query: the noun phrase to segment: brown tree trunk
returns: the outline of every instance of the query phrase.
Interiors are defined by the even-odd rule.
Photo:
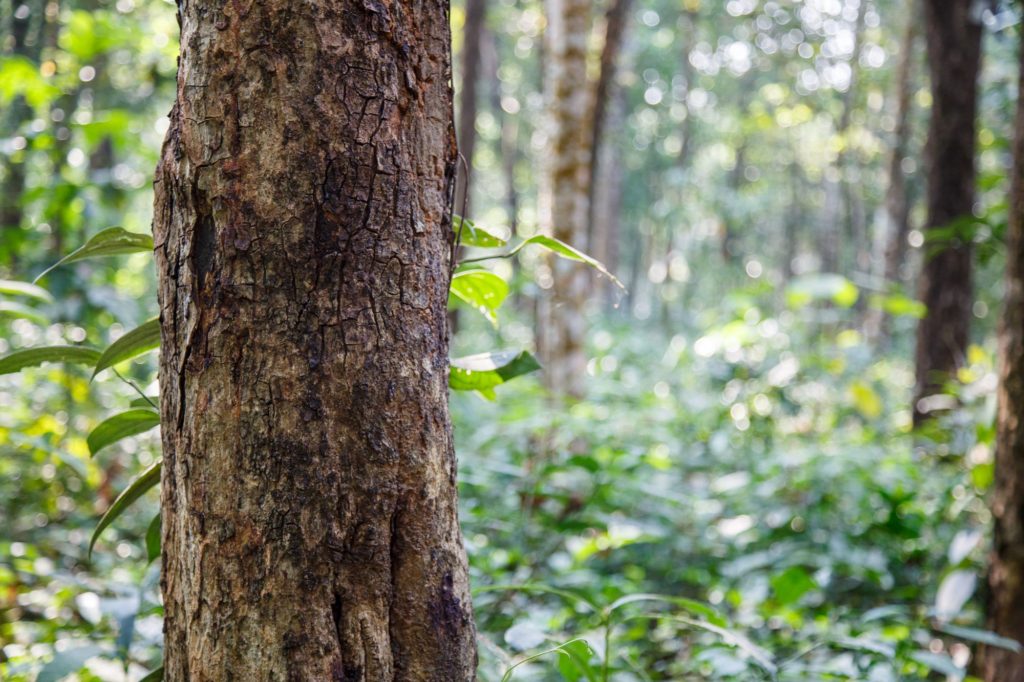
[[[157,174],[154,224],[162,330],[160,380],[164,458],[162,486],[165,679],[172,682],[214,680],[464,681],[474,679],[474,635],[465,559],[457,521],[456,472],[447,403],[447,338],[445,312],[450,274],[451,208],[455,163],[447,0],[415,3],[266,2],[241,5],[195,0],[179,5],[182,30],[177,99]]]
[[[590,29],[590,0],[547,0],[546,56],[550,94],[551,134],[550,187],[550,224],[546,226],[553,236],[579,249],[586,250],[591,148],[591,92],[587,76],[587,39]],[[584,269],[563,259],[552,259],[553,289],[545,327],[550,336],[544,344],[547,386],[555,393],[575,397],[583,396],[586,374],[584,305],[587,297],[588,274]]]
[[[461,56],[461,90],[459,96],[458,140],[459,152],[462,157],[457,170],[455,205],[455,211],[469,213],[470,195],[470,185],[474,152],[476,143],[476,132],[475,125],[477,116],[481,58],[481,48],[486,10],[486,0],[466,0],[465,9],[465,18]]]
[[[595,193],[599,183],[595,182],[602,171],[601,164],[607,160],[603,153],[605,145],[605,131],[610,115],[609,110],[617,95],[617,78],[619,57],[626,38],[626,32],[632,0],[612,0],[605,17],[605,40],[600,59],[600,70],[595,88],[591,132],[589,176],[591,180],[588,199],[588,237],[592,251],[597,249],[596,239],[597,203]]]
[[[981,28],[972,15],[973,0],[925,0],[928,54],[933,100],[927,152],[929,165],[927,231],[944,228],[971,215],[975,196],[975,150],[977,102],[977,84],[981,55]],[[963,362],[968,342],[972,301],[972,251],[969,241],[956,239],[928,246],[919,282],[921,299],[928,311],[918,326],[915,358],[916,382],[913,407],[915,424],[920,424],[927,416],[921,399],[937,392]]]
[[[1018,104],[1007,240],[1007,264],[1005,300],[999,335],[1000,383],[998,393],[997,436],[995,458],[995,488],[992,500],[994,524],[994,541],[989,572],[989,628],[998,634],[1024,642],[1024,423],[1021,418],[1024,413],[1024,105]],[[988,682],[1024,682],[1024,656],[989,646],[983,656],[984,679]],[[1024,51],[1021,55],[1020,93],[1024,96]]]

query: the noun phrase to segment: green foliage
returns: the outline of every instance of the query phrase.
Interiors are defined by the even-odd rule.
[[[161,462],[157,461],[131,482],[128,486],[114,501],[98,523],[90,539],[88,550],[90,555],[95,544],[102,532],[129,507],[145,493],[152,488],[159,484],[160,476]]]
[[[153,251],[153,241],[150,235],[129,232],[122,227],[110,227],[101,231],[88,240],[85,244],[72,252],[44,271],[36,279],[36,283],[60,266],[88,259]]]
[[[100,352],[91,348],[80,346],[51,346],[25,349],[8,354],[0,359],[0,375],[18,372],[25,368],[39,366],[45,363],[60,362],[94,365],[100,357]]]
[[[160,421],[159,413],[152,409],[138,408],[119,413],[108,418],[95,427],[88,435],[87,442],[91,454],[95,455],[102,449],[125,438],[145,432],[159,425]]]
[[[486,397],[493,398],[496,387],[515,378],[540,369],[540,365],[534,356],[526,351],[506,351],[502,352],[490,352],[452,359],[449,380],[449,385],[452,389],[462,391],[477,391]]]
[[[160,344],[160,324],[158,318],[152,318],[138,327],[126,333],[106,349],[97,361],[92,377],[107,368],[140,355],[151,350],[158,348]]]

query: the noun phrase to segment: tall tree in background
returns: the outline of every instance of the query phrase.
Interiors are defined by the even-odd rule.
[[[981,29],[973,13],[974,0],[924,0],[928,56],[933,100],[927,152],[929,166],[925,260],[920,277],[920,296],[928,311],[918,326],[915,357],[916,381],[913,406],[915,423],[920,424],[927,415],[922,399],[937,392],[963,362],[968,342],[972,300],[972,252],[968,238],[927,239],[971,216],[975,194],[975,149],[977,105],[977,84],[981,54]]]
[[[1024,642],[1024,423],[1021,418],[1024,413],[1024,106],[1018,101],[1007,240],[1007,267],[1004,305],[999,332],[1000,383],[998,393],[997,437],[995,451],[995,488],[992,500],[992,512],[994,520],[994,541],[989,570],[989,628],[998,634]],[[1024,656],[995,647],[987,647],[983,656],[984,677],[987,682],[1024,682]],[[1024,96],[1024,50],[1022,50],[1019,92]]]
[[[910,210],[912,204],[904,164],[909,155],[912,132],[912,97],[914,90],[913,68],[920,29],[918,18],[912,14],[908,18],[901,43],[900,58],[896,74],[895,96],[896,104],[895,118],[896,122],[889,161],[888,182],[885,199],[885,245],[882,257],[882,275],[886,288],[898,284],[902,280],[900,272],[907,254],[908,238],[910,231]],[[880,343],[886,343],[888,336],[889,317],[881,307],[872,307],[867,318],[868,335]],[[920,3],[914,2],[913,6],[918,7]]]
[[[624,104],[617,78],[620,70],[619,64],[627,37],[632,0],[613,0],[606,13],[605,42],[601,52],[599,76],[595,88],[591,137],[590,182],[588,201],[588,241],[590,253],[613,271],[616,267],[619,232],[619,217],[621,213],[623,172],[621,153],[614,141],[608,139],[607,131],[616,123],[622,123]]]
[[[8,159],[3,169],[3,178],[0,184],[0,229],[4,235],[4,248],[11,250],[12,262],[20,244],[26,237],[22,229],[23,210],[22,196],[26,188],[26,139],[20,136],[21,149],[17,149]],[[1,52],[19,58],[30,60],[34,65],[39,59],[42,46],[41,34],[44,24],[42,3],[12,0],[11,5],[9,32],[0,45]],[[23,127],[32,118],[33,112],[24,95],[18,94],[0,117],[5,129],[19,136],[24,132]]]
[[[545,62],[552,149],[548,164],[550,200],[546,229],[555,237],[579,249],[592,248],[589,238],[594,221],[592,184],[601,155],[600,150],[608,117],[610,99],[614,93],[618,57],[624,41],[631,0],[612,0],[606,15],[605,38],[597,82],[591,83],[587,71],[587,44],[591,29],[591,2],[587,0],[546,0]],[[588,296],[588,273],[563,260],[552,262],[552,295],[541,336],[540,348],[547,365],[546,375],[549,388],[558,393],[576,397],[583,396],[586,371],[584,306]]]
[[[455,167],[447,0],[411,4],[271,1],[245,6],[198,0],[180,5],[182,34],[177,98],[157,175],[154,223],[162,330],[160,381],[164,455],[162,497],[165,680],[428,680],[446,682],[473,680],[475,652],[466,563],[457,520],[454,456],[448,411],[445,311],[450,273],[451,201]]]
[[[478,89],[482,59],[481,47],[483,38],[486,9],[486,0],[466,0],[461,59],[461,91],[459,96],[458,143],[462,161],[458,164],[455,200],[455,210],[469,213],[470,191],[469,187],[471,179],[473,159],[476,143],[476,131],[475,127],[478,105]]]
[[[586,243],[592,146],[591,90],[587,75],[587,42],[591,26],[591,0],[546,0],[545,64],[549,101],[551,156],[548,160],[550,207],[547,229],[554,237],[581,249],[588,248]],[[562,259],[552,261],[553,281],[551,300],[540,335],[544,337],[540,347],[546,366],[546,377],[549,388],[558,393],[576,397],[583,396],[586,373],[584,305],[587,297],[588,276],[583,270]]]

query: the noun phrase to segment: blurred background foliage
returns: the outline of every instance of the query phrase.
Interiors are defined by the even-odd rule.
[[[893,282],[879,276],[889,235],[883,210],[896,118],[897,69],[908,25],[920,19],[910,3],[893,0],[636,0],[630,10],[604,142],[610,177],[596,209],[611,225],[608,242],[589,246],[628,287],[625,294],[597,277],[588,303],[587,399],[557,409],[533,377],[502,386],[492,402],[470,393],[453,394],[463,522],[476,596],[482,680],[512,679],[549,680],[924,680],[968,677],[974,644],[992,639],[981,629],[995,402],[994,330],[1001,283],[1018,16],[1006,8],[987,8],[978,207],[968,236],[979,245],[973,344],[951,392],[962,405],[911,434],[912,335],[921,312],[911,285],[924,254],[922,146],[931,101],[921,41],[912,45],[910,133],[901,166],[912,198],[907,253]],[[96,376],[73,365],[51,364],[0,378],[0,678],[12,680],[138,680],[160,663],[159,564],[148,560],[145,537],[158,505],[152,493],[108,529],[90,558],[86,549],[97,520],[131,479],[159,457],[155,431],[127,439],[91,457],[85,437],[102,419],[156,389],[154,359],[148,355]],[[174,93],[177,30],[174,5],[163,0],[12,0],[0,15],[0,279],[28,281],[106,226],[149,232],[152,175]],[[490,0],[483,26],[470,216],[528,237],[538,228],[546,144],[542,67],[543,6],[534,0]],[[147,254],[69,264],[41,280],[49,296],[0,287],[0,354],[36,345],[77,344],[104,347],[155,314],[154,277]],[[468,309],[459,315],[452,355],[534,345],[538,303],[552,285],[548,263],[526,252],[523,260],[487,263],[512,289],[497,326]],[[865,229],[860,240],[838,239],[834,268],[823,267],[822,240],[835,226],[840,184],[855,186]],[[451,9],[456,63],[465,38],[463,5]],[[884,335],[870,322],[885,313]]]

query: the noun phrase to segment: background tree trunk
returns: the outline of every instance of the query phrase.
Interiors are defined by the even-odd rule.
[[[181,47],[177,98],[157,175],[154,223],[162,330],[160,381],[164,457],[162,489],[165,680],[461,681],[474,679],[474,636],[465,559],[457,522],[456,471],[447,405],[447,338],[445,312],[450,274],[451,206],[456,154],[452,115],[448,3],[444,0],[407,4],[268,1],[244,6],[197,0],[180,5]]]
[[[466,0],[462,50],[461,57],[461,92],[459,97],[458,139],[459,151],[464,160],[458,164],[455,203],[455,211],[468,213],[471,199],[470,184],[476,140],[476,131],[475,127],[478,104],[478,89],[482,54],[481,49],[486,11],[486,0]]]
[[[1006,292],[999,333],[1000,382],[998,396],[997,437],[995,456],[995,488],[992,500],[994,524],[994,542],[989,571],[989,628],[1001,635],[1024,642],[1024,424],[1021,419],[1024,412],[1024,105],[1018,104],[1007,240]],[[1024,682],[1024,656],[993,647],[986,647],[983,658],[984,679],[988,682]],[[1020,93],[1024,95],[1024,51],[1021,55]]]
[[[587,40],[590,28],[590,0],[547,0],[546,58],[551,96],[550,111],[552,129],[550,170],[551,205],[549,230],[553,236],[581,250],[586,250],[591,149],[591,93],[587,76]],[[553,289],[545,327],[549,334],[547,342],[543,344],[547,386],[555,393],[580,398],[584,392],[586,372],[584,305],[587,297],[588,273],[576,264],[560,259],[552,259]]]
[[[904,161],[908,155],[912,133],[912,97],[914,89],[913,69],[919,26],[918,17],[910,16],[904,31],[896,77],[896,124],[893,136],[893,144],[889,161],[889,180],[885,200],[885,248],[882,257],[882,276],[884,286],[888,289],[901,282],[900,272],[907,254],[911,203],[906,173],[903,169]],[[872,309],[866,323],[869,336],[882,346],[888,342],[890,316],[878,307]]]
[[[926,230],[935,231],[971,216],[975,194],[975,149],[977,102],[977,83],[981,54],[981,28],[972,15],[973,0],[925,0],[928,54],[933,100],[928,139],[928,213]],[[916,380],[914,399],[914,422],[918,425],[927,417],[920,400],[938,391],[962,363],[968,343],[972,301],[972,250],[968,240],[952,239],[926,246],[925,259],[920,278],[920,297],[928,310],[918,327],[915,358]]]

